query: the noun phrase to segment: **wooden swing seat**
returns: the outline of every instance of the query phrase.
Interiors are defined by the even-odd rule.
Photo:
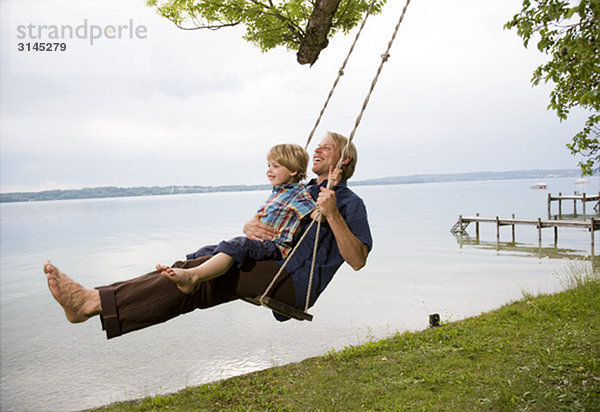
[[[313,315],[310,314],[294,307],[269,297],[262,298],[262,304],[261,301],[261,296],[254,298],[243,298],[243,300],[258,306],[264,306],[281,315],[289,317],[298,320],[302,321],[303,320],[312,321]]]

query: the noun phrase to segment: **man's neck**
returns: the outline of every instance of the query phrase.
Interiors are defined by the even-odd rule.
[[[316,183],[317,181],[317,185],[319,185],[324,182],[328,178],[328,174],[326,175],[321,175],[317,176]]]

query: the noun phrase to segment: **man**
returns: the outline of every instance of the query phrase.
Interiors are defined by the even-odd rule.
[[[75,323],[83,322],[99,314],[108,339],[160,323],[196,309],[212,307],[233,300],[261,295],[279,270],[282,262],[260,261],[240,269],[234,266],[224,275],[198,284],[190,294],[182,294],[175,283],[165,278],[157,271],[133,279],[94,289],[85,288],[68,277],[49,262],[44,265],[50,291],[65,311],[68,321]],[[334,190],[326,189],[327,180],[340,158],[348,139],[336,133],[328,133],[314,152],[312,171],[318,176],[308,184],[308,190],[317,203],[324,221],[321,226],[309,305],[313,305],[345,260],[356,271],[365,265],[372,243],[366,210],[363,201],[345,185],[353,173],[358,159],[354,145],[350,144],[342,162],[341,180]],[[270,296],[288,305],[304,309],[316,232],[314,225],[288,263],[279,283],[273,287]],[[254,239],[271,239],[276,236],[271,227],[259,222],[262,215],[258,214],[243,226],[246,237]],[[211,257],[214,246],[207,246],[188,256],[188,260],[174,263],[174,267],[188,268],[198,266]],[[280,316],[276,315],[277,319],[286,320]]]

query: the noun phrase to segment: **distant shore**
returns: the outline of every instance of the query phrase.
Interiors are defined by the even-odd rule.
[[[127,188],[111,186],[64,190],[50,190],[35,192],[22,192],[0,193],[0,203],[60,200],[108,198],[200,193],[267,190],[271,186],[267,184],[260,185],[234,185],[212,186],[171,186],[131,187]],[[525,179],[536,179],[568,177],[580,177],[580,169],[557,169],[553,170],[522,170],[498,172],[477,172],[446,174],[420,174],[379,178],[349,182],[350,186],[371,185],[382,185],[430,183],[492,180]]]

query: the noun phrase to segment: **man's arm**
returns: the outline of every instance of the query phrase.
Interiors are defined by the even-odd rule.
[[[322,214],[326,219],[335,237],[342,258],[356,271],[361,269],[365,265],[368,254],[368,247],[363,243],[352,233],[343,217],[337,208],[335,192],[325,188],[321,188],[321,192],[317,200],[317,204]]]
[[[260,213],[255,214],[251,220],[245,223],[243,228],[243,232],[249,239],[260,240],[272,240],[278,235],[278,231],[270,226],[265,224],[260,221],[260,218],[266,216],[266,213]]]

